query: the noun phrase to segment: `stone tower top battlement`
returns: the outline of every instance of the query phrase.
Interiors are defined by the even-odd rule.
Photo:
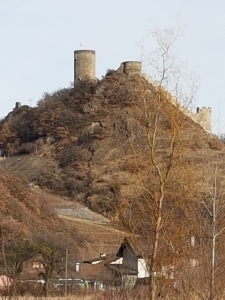
[[[202,108],[197,107],[196,113],[200,113],[198,114],[210,112],[211,114],[211,107],[200,107]]]

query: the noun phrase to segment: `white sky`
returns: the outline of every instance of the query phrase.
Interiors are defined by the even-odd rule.
[[[158,27],[162,29],[177,28],[177,19],[183,33],[176,44],[179,56],[188,66],[189,73],[194,69],[196,74],[200,81],[200,85],[195,106],[211,106],[213,111],[212,122],[214,132],[219,134],[225,131],[225,98],[223,89],[225,62],[225,0],[107,0],[0,0],[0,117],[6,116],[18,102],[29,105],[29,99],[33,99],[32,106],[41,98],[44,92],[50,93],[59,88],[68,87],[73,80],[73,51],[77,49],[92,49],[96,51],[96,75],[99,79],[110,68],[117,69],[122,61],[140,59],[142,50],[140,45],[144,45],[144,52],[149,53],[155,50],[153,41],[148,32]]]

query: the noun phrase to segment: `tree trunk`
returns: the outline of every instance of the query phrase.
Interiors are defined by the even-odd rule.
[[[160,228],[161,230],[162,216],[162,209],[164,194],[162,191],[161,194],[158,205],[157,219],[156,222],[155,234],[153,243],[153,247],[151,260],[150,269],[150,300],[154,300],[156,299],[157,287],[155,283],[155,277],[154,273],[155,271],[155,267],[157,256],[158,247]],[[161,191],[163,190],[163,186],[161,186]]]

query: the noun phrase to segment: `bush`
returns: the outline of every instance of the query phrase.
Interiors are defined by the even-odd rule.
[[[68,147],[67,147],[62,150],[59,157],[59,164],[62,168],[66,167],[72,163],[72,162],[80,160],[79,159],[79,148],[77,146],[73,145]]]
[[[86,181],[82,180],[77,180],[73,178],[67,178],[66,183],[65,181],[65,186],[66,188],[69,192],[71,196],[75,196],[77,194],[85,192],[87,187]]]
[[[85,162],[89,161],[91,156],[91,152],[86,149],[80,147],[76,145],[71,145],[68,147],[64,148],[61,152],[59,156],[59,163],[60,167],[64,168],[75,162],[79,161],[80,162]]]
[[[211,139],[208,143],[210,149],[215,150],[221,150],[222,146],[222,144],[220,140],[215,138],[213,139]]]
[[[37,144],[32,143],[29,143],[21,145],[18,149],[18,154],[20,155],[27,154],[36,153],[37,146],[35,145]]]

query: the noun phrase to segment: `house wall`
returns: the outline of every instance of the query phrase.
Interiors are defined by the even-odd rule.
[[[4,275],[1,275],[0,278],[0,290],[3,290],[12,285],[13,281],[12,279]]]
[[[135,284],[137,280],[137,276],[135,275],[122,275],[122,283],[123,287],[127,287],[131,288],[134,287]]]
[[[42,263],[43,259],[41,254],[37,253],[39,254],[36,254],[32,257],[23,262],[21,270],[23,274],[28,274],[26,275],[33,274],[37,274],[44,271],[44,267]]]
[[[123,265],[127,267],[132,269],[133,270],[138,271],[138,261],[136,257],[126,248],[124,249],[123,258]]]
[[[139,258],[141,259],[138,259],[138,278],[142,278],[149,277],[148,267],[144,259],[143,258]]]

